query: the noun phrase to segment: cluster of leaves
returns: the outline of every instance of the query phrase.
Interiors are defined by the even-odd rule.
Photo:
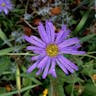
[[[94,4],[95,0],[37,0],[25,0],[14,0],[14,9],[7,15],[0,13],[0,96],[43,96],[43,91],[46,87],[48,90],[48,96],[96,96],[96,56],[96,31],[95,14],[95,9]],[[29,36],[34,35],[38,36],[38,34],[37,27],[40,21],[44,21],[47,19],[51,19],[56,27],[56,31],[57,33],[59,29],[64,23],[68,25],[68,27],[72,30],[71,35],[72,37],[75,36],[79,37],[81,41],[82,47],[81,51],[82,50],[84,50],[88,53],[86,55],[78,56],[65,55],[68,57],[68,58],[79,66],[79,71],[72,74],[66,76],[58,67],[56,69],[57,75],[59,77],[55,78],[55,79],[49,76],[44,80],[40,76],[36,76],[35,74],[36,70],[35,69],[32,73],[28,74],[26,72],[27,67],[31,64],[30,57],[30,56],[34,54],[27,53],[25,49],[26,48],[26,44],[23,38],[24,33],[25,34]]]

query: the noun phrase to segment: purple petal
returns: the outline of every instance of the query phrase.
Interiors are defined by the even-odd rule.
[[[29,73],[33,71],[37,66],[38,62],[36,62],[30,66],[27,71]]]
[[[64,51],[64,49],[59,53],[70,54],[75,55],[79,55],[86,54],[86,52],[82,51],[71,50],[69,49],[70,50],[66,49]]]
[[[69,60],[63,56],[62,57],[63,61],[74,69],[77,70],[78,70],[78,67],[73,63]]]
[[[36,41],[31,37],[29,37],[25,35],[24,38],[26,41],[30,43],[39,47],[44,48],[45,46],[40,43],[41,42]]]
[[[57,44],[62,42],[69,36],[70,30],[66,28],[68,27],[65,25],[63,25],[61,30],[60,31],[57,35],[56,37],[57,37],[55,42],[57,43]]]
[[[70,46],[72,45],[80,42],[77,38],[71,38],[67,40],[66,40],[59,44],[58,45],[59,48],[61,49],[65,47]]]
[[[40,57],[40,55],[35,56],[31,57],[31,60],[38,60]]]
[[[68,35],[69,37],[70,30],[69,29],[65,31],[62,36],[59,42],[61,43],[62,42],[66,39],[67,39]]]
[[[37,67],[40,68],[45,67],[46,63],[49,58],[48,56],[45,56],[39,63]]]
[[[8,5],[9,4],[11,4],[11,1],[9,0],[3,0],[4,3]],[[1,1],[2,0],[0,0],[0,1]]]
[[[66,69],[72,73],[75,71],[64,61],[64,60],[62,55],[60,55],[59,54],[58,59],[62,64],[62,65],[66,67]]]
[[[63,66],[57,58],[56,61],[59,66],[64,72],[66,74],[68,74],[68,72],[64,65]]]
[[[9,8],[7,9],[12,10],[13,8],[13,6],[11,5],[7,7]]]
[[[68,37],[71,31],[70,31],[65,24],[64,26],[63,24],[62,29],[64,32],[63,36],[61,38],[64,40],[65,39]],[[64,39],[63,39],[63,38],[64,38]]]
[[[60,53],[62,53],[62,51],[77,51],[79,50],[77,49],[81,47],[81,44],[75,44],[77,45],[68,46],[61,49],[59,49]]]
[[[55,37],[55,33],[53,24],[50,22],[48,21],[46,22],[47,34],[49,31],[50,35],[51,42],[54,42]]]
[[[4,1],[5,0],[0,0],[0,3],[1,5]]]
[[[34,40],[38,42],[44,46],[46,46],[46,44],[41,40],[35,36],[31,36]]]
[[[51,67],[49,71],[49,74],[53,74],[51,75],[56,78],[57,76],[55,70],[56,63],[54,58],[52,61]]]
[[[66,49],[75,50],[79,50],[77,49],[81,47],[81,44],[77,44],[69,47],[66,47]]]
[[[36,72],[36,75],[38,75],[43,71],[46,66],[46,63],[43,63],[42,67],[39,68],[38,72]],[[43,58],[44,58],[44,57],[43,56]],[[48,59],[49,61],[49,58]]]
[[[43,71],[41,67],[36,73],[36,75],[38,75]]]
[[[0,6],[0,12],[2,12],[2,8]]]
[[[61,38],[63,34],[63,30],[59,30],[61,31],[57,34],[56,38],[57,37],[55,41],[57,43],[59,43]]]
[[[6,8],[10,10],[12,10],[14,5],[12,4],[7,4]]]
[[[49,42],[47,43],[51,42],[51,33],[49,29],[48,22],[47,20],[46,22],[46,27],[45,25],[47,35],[48,37]]]
[[[27,46],[27,48],[25,49],[30,50],[36,50],[39,51],[37,50],[42,51],[45,49],[39,47],[33,46]]]
[[[8,13],[8,9],[6,8],[4,8],[4,11],[7,16]]]
[[[38,27],[38,30],[42,40],[47,43],[48,43],[48,39],[47,34],[44,27],[42,23],[40,23]]]
[[[40,60],[44,58],[45,56],[45,54],[41,54],[41,55],[34,56],[30,59],[33,60]]]
[[[46,54],[46,51],[40,50],[33,50],[33,52],[37,54],[44,55]]]
[[[50,59],[48,59],[48,60],[43,73],[42,78],[45,79],[48,73],[48,72],[50,65]]]

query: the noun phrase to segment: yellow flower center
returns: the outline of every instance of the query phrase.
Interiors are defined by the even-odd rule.
[[[46,48],[46,52],[48,56],[53,57],[57,56],[58,52],[58,46],[54,44],[49,44]]]
[[[4,6],[7,4],[3,3],[0,5]]]

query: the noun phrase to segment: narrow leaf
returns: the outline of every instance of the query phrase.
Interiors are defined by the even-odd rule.
[[[83,27],[86,22],[86,21],[88,18],[88,16],[90,12],[90,10],[88,10],[84,15],[79,23],[74,31],[74,34],[78,34],[76,33],[79,32]]]

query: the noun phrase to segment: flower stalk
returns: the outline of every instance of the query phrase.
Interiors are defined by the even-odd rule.
[[[19,96],[22,96],[20,95],[21,85],[21,81],[20,74],[20,70],[18,65],[17,63],[16,70],[16,83]]]

